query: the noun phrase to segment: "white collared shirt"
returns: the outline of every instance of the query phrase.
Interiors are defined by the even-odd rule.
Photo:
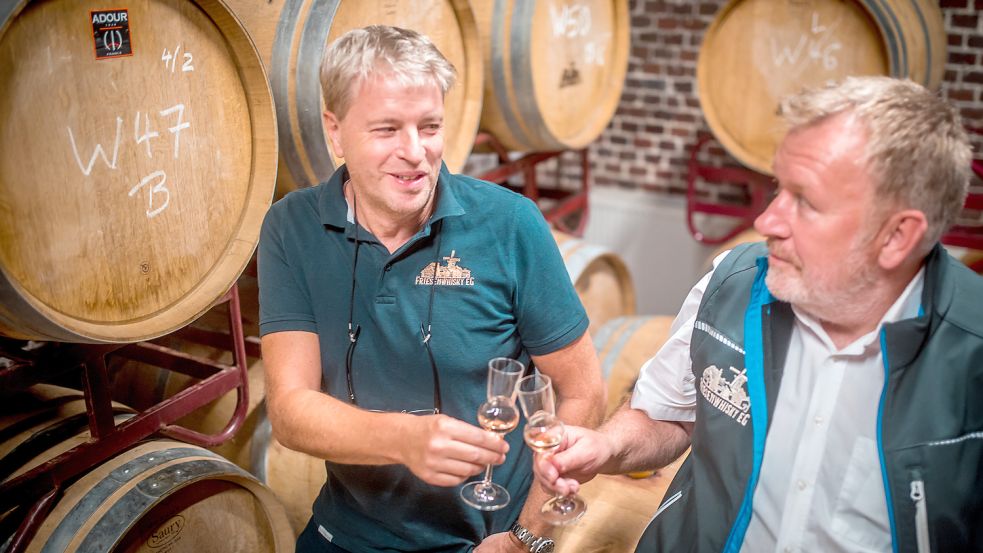
[[[781,384],[766,443],[759,480],[753,496],[753,513],[741,551],[748,552],[850,551],[855,552],[891,551],[891,540],[886,501],[876,445],[877,412],[885,375],[881,356],[879,336],[882,324],[918,316],[925,269],[920,269],[874,330],[838,351],[818,320],[794,308],[795,320]],[[688,421],[695,420],[696,392],[689,354],[689,345],[698,308],[712,272],[692,288],[671,328],[669,338],[659,353],[642,367],[630,406],[647,412],[652,419]],[[714,261],[715,268],[726,252]]]

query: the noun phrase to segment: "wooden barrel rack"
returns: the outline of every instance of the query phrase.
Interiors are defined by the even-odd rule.
[[[215,446],[229,439],[243,423],[248,405],[247,349],[242,327],[238,288],[234,286],[213,308],[227,303],[229,328],[225,347],[232,350],[234,362],[230,366],[205,358],[192,356],[156,343],[144,342],[129,344],[98,344],[40,343],[0,337],[0,392],[8,393],[80,371],[91,439],[64,452],[48,462],[0,484],[0,514],[16,508],[26,508],[25,515],[9,543],[7,553],[22,553],[70,482],[152,435],[157,434],[203,447]],[[123,356],[202,379],[196,384],[120,423],[115,420],[106,361],[107,354]],[[209,436],[172,423],[233,390],[237,391],[237,404],[234,414],[221,432]],[[215,342],[217,333],[205,333],[205,337]],[[185,338],[201,334],[190,331],[185,333]]]

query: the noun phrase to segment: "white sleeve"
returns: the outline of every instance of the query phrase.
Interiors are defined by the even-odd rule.
[[[641,367],[631,400],[631,407],[644,411],[654,420],[681,421],[691,422],[695,420],[696,392],[690,357],[690,344],[696,316],[705,291],[713,273],[712,269],[690,290],[670,328],[669,337],[656,355]],[[713,263],[714,270],[730,250],[715,257]]]

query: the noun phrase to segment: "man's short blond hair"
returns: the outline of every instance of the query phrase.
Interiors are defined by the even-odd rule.
[[[855,117],[868,132],[867,145],[862,159],[876,184],[875,199],[886,206],[918,209],[926,215],[928,229],[921,245],[925,252],[935,244],[960,213],[970,183],[972,150],[958,112],[945,100],[915,82],[885,77],[849,77],[841,82],[788,97],[780,105],[781,114],[793,129],[813,125],[839,114]]]
[[[320,68],[320,79],[326,108],[339,118],[343,119],[359,86],[372,75],[381,75],[407,87],[417,87],[436,84],[445,96],[456,80],[456,70],[428,38],[414,31],[392,26],[374,25],[349,31],[325,47]]]

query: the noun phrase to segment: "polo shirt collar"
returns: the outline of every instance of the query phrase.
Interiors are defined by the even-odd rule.
[[[350,207],[343,193],[343,185],[349,178],[347,167],[343,164],[321,187],[318,199],[318,208],[321,223],[338,229],[349,229],[352,225],[353,219]],[[424,235],[429,234],[431,224],[446,217],[459,216],[467,213],[456,196],[455,186],[450,184],[454,178],[442,161],[436,191],[436,203],[434,212],[422,230]]]
[[[327,182],[320,185],[320,190],[318,194],[318,208],[320,220],[323,225],[344,229],[347,225],[347,217],[348,207],[343,194],[343,185],[348,179],[347,167],[342,164],[332,175]]]

